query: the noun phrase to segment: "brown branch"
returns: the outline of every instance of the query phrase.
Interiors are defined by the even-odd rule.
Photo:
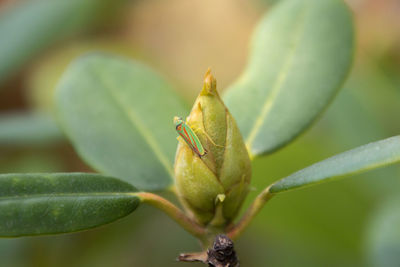
[[[234,249],[234,245],[232,240],[225,235],[217,235],[213,244],[213,246],[206,251],[195,253],[190,253],[182,254],[178,257],[177,261],[190,262],[203,262],[209,266],[216,267],[239,267],[239,262]]]

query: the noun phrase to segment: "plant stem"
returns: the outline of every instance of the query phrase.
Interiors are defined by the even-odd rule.
[[[184,253],[180,254],[177,260],[184,262],[201,262],[207,264],[208,266],[219,267],[231,266],[232,267],[239,267],[239,263],[234,247],[233,241],[229,239],[226,235],[220,234],[215,237],[213,243],[208,249],[201,252],[193,253]]]
[[[143,203],[146,203],[161,210],[174,220],[180,225],[187,231],[193,235],[198,238],[203,242],[206,235],[206,230],[201,226],[192,220],[188,217],[177,207],[172,203],[164,198],[158,195],[152,193],[144,192],[135,193],[135,195],[139,197]]]
[[[242,233],[245,229],[250,223],[253,219],[263,207],[268,200],[272,198],[274,194],[273,194],[269,191],[270,187],[271,186],[269,186],[260,193],[255,199],[248,209],[239,222],[228,231],[227,236],[233,240],[237,239]]]

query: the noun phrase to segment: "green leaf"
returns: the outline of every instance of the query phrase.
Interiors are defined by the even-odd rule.
[[[374,217],[373,216],[367,228],[366,237],[366,253],[370,266],[388,267],[397,266],[400,261],[400,199],[397,197],[386,200],[383,204],[379,205],[377,211],[373,213]]]
[[[104,39],[104,37],[100,37],[98,38],[92,38],[89,40],[81,40],[72,42],[53,49],[50,53],[46,53],[46,56],[35,62],[34,68],[29,73],[24,84],[27,90],[27,99],[30,105],[34,110],[38,110],[42,112],[54,113],[55,106],[54,101],[54,94],[56,86],[69,64],[77,57],[90,52],[105,52],[112,53],[131,58],[142,58],[142,53],[133,47],[131,42],[127,40],[115,39]]]
[[[61,132],[58,128],[54,120],[50,115],[43,113],[13,113],[9,114],[4,114],[0,115],[0,146],[31,146],[53,144],[63,139],[63,136]]]
[[[105,12],[111,12],[125,0],[112,1],[108,0],[36,0],[29,1],[22,1],[10,8],[4,9],[0,15],[0,35],[3,39],[0,43],[0,83],[4,81],[8,75],[19,69],[24,64],[38,53],[45,49],[57,41],[82,31],[94,25]]]
[[[302,132],[321,112],[327,105],[341,86],[350,68],[353,51],[353,33],[352,16],[347,6],[340,0],[287,0],[278,2],[261,22],[256,31],[253,39],[249,63],[244,72],[235,84],[227,90],[225,97],[226,104],[236,119],[252,155],[259,155],[271,152],[286,144]]]
[[[296,172],[272,184],[269,190],[272,193],[277,193],[307,186],[345,176],[381,167],[387,165],[399,162],[400,160],[400,136],[395,136],[393,137],[378,141],[344,152],[312,165],[306,168]]]
[[[177,142],[175,129],[173,125],[173,116],[178,115],[183,116],[188,113],[181,100],[171,87],[155,73],[147,67],[135,61],[111,56],[90,54],[78,60],[68,68],[57,89],[56,95],[60,121],[66,133],[81,156],[93,167],[99,171],[129,181],[140,189],[151,190],[157,190],[165,188],[172,183],[172,166]]]
[[[56,173],[52,174],[0,174],[0,236],[11,237],[31,235],[54,234],[78,231],[95,227],[111,222],[127,215],[134,211],[140,202],[139,198],[132,194],[136,189],[131,185],[116,179],[95,174],[75,173]]]

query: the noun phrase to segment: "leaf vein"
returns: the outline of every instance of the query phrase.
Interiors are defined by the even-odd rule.
[[[4,196],[0,197],[0,202],[3,201],[18,199],[40,198],[46,198],[48,203],[52,201],[50,200],[59,197],[110,197],[131,196],[135,196],[135,192],[129,193],[123,193],[101,192],[97,192],[95,193],[89,192],[87,193],[57,193],[49,194],[45,193],[41,194],[36,194],[28,195],[26,194],[22,195]]]
[[[113,86],[111,86],[109,82],[104,79],[105,75],[97,75],[102,77],[102,81],[106,90],[114,101],[120,106],[123,112],[126,116],[133,126],[136,126],[136,128],[142,136],[145,141],[149,145],[156,157],[164,167],[172,179],[173,177],[173,171],[171,165],[168,160],[167,156],[162,152],[154,138],[151,131],[142,123],[141,123],[138,115],[129,107],[125,105],[123,101],[121,101],[119,96],[112,90]]]
[[[281,91],[283,85],[286,80],[288,74],[293,62],[297,46],[293,45],[285,58],[284,62],[280,71],[274,83],[270,92],[267,96],[261,110],[260,116],[258,116],[253,125],[252,129],[247,138],[246,143],[247,148],[248,146],[248,151],[253,151],[251,150],[254,141],[257,136],[267,117],[273,105],[275,100]],[[304,25],[306,9],[304,5],[301,12],[299,12],[300,20],[301,22],[296,24],[296,28],[294,29],[293,40],[294,44],[298,43],[301,38],[302,29]]]

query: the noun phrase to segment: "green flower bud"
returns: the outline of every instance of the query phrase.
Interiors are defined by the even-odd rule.
[[[219,227],[229,224],[236,216],[249,190],[249,185],[251,177],[251,165],[247,150],[235,121],[221,99],[216,89],[216,81],[209,71],[206,73],[203,87],[194,104],[186,123],[195,133],[206,151],[202,157],[180,137],[175,160],[175,175],[177,190],[181,201],[193,218],[203,225],[211,225]]]

